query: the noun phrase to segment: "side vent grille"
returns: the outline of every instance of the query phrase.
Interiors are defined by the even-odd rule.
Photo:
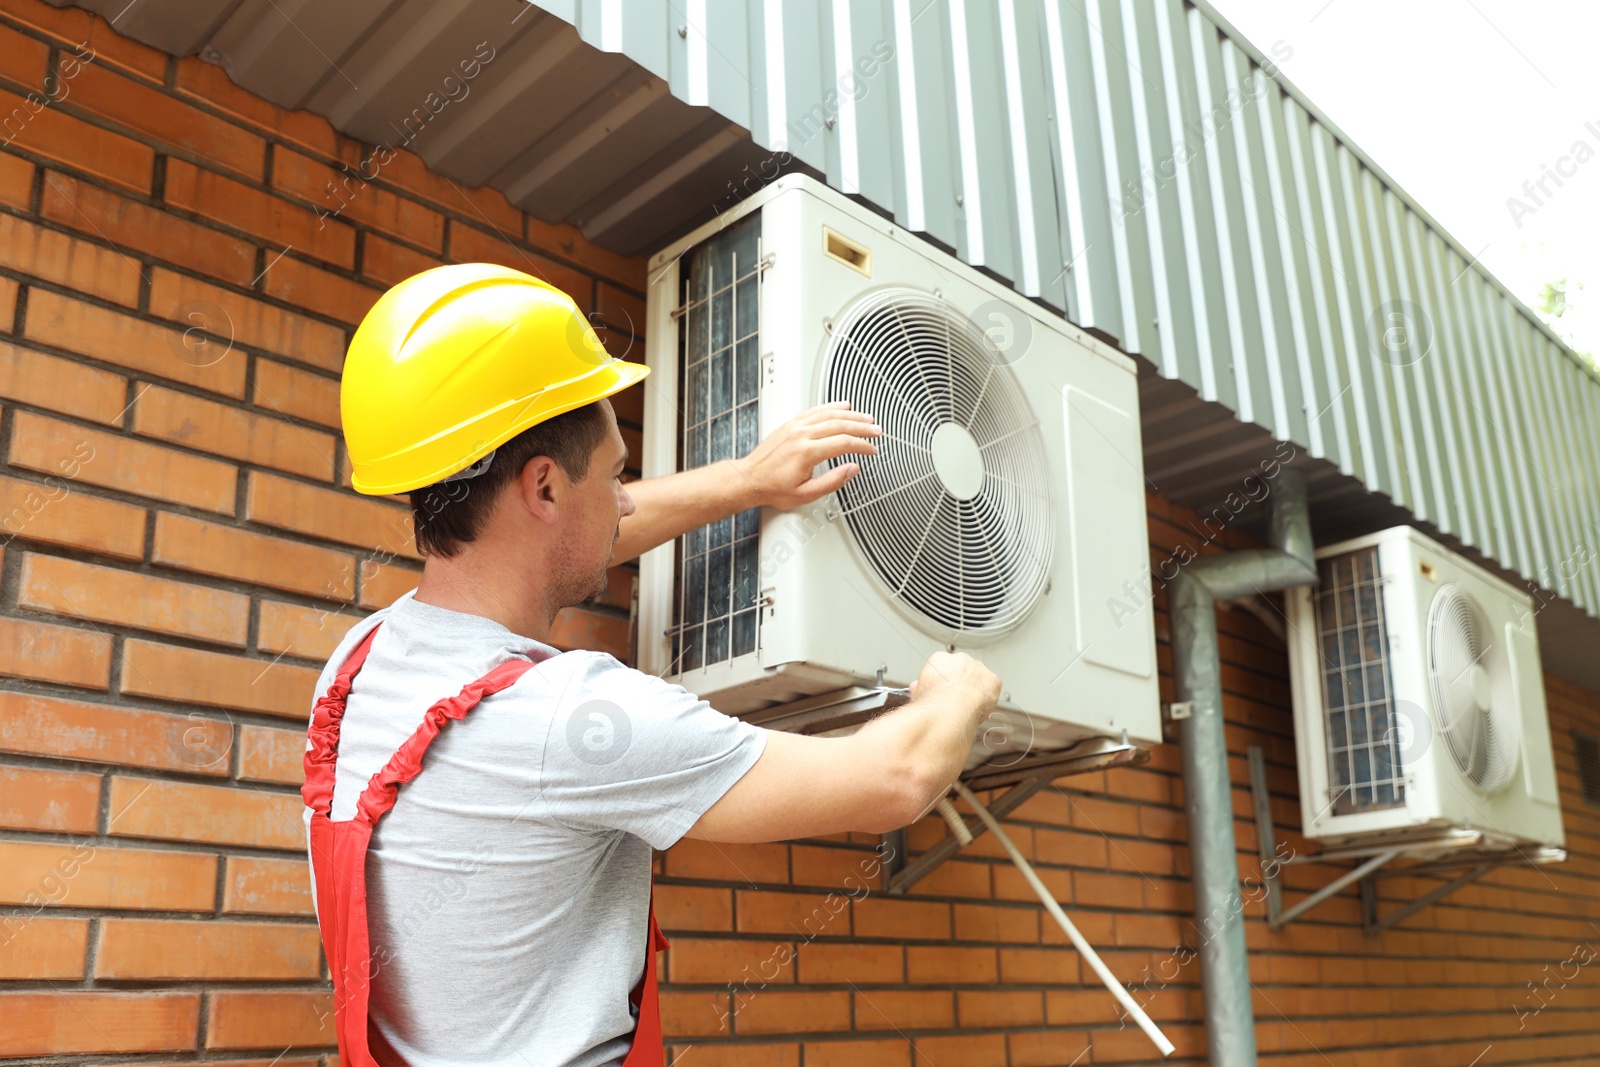
[[[749,454],[759,439],[760,308],[760,213],[756,212],[688,253],[679,319],[680,355],[679,468],[690,469]],[[757,647],[760,509],[749,509],[684,534],[677,543],[671,652],[673,671],[693,670],[754,652]]]
[[[1332,809],[1340,815],[1404,805],[1404,770],[1400,756],[1403,728],[1426,726],[1419,723],[1398,724],[1392,692],[1388,641],[1377,549],[1373,548],[1323,560],[1319,564],[1319,584],[1315,596],[1325,707]],[[1410,709],[1419,717],[1421,708]]]

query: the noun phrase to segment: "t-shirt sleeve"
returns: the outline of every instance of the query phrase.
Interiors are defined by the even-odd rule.
[[[550,816],[558,823],[581,832],[625,831],[647,840],[656,850],[669,848],[754,765],[764,749],[767,730],[721,713],[682,687],[628,667],[607,654],[591,653],[575,657],[572,673],[561,681],[542,758],[540,788]]]

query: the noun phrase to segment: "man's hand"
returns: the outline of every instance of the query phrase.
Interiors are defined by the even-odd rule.
[[[849,410],[849,402],[843,401],[815,407],[784,423],[760,443],[748,456],[732,462],[749,489],[751,503],[788,510],[814,501],[846,484],[861,469],[858,463],[841,464],[814,478],[811,471],[819,464],[846,454],[874,455],[878,449],[871,439],[884,432],[871,415]]]

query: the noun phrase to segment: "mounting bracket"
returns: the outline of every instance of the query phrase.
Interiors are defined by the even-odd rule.
[[[1378,935],[1498,866],[1563,862],[1568,856],[1564,849],[1544,847],[1530,851],[1477,830],[1434,831],[1372,844],[1331,847],[1307,856],[1278,859],[1263,753],[1261,746],[1250,746],[1247,752],[1262,878],[1265,885],[1269,927],[1276,931],[1356,882],[1360,884],[1364,933],[1373,937]],[[1337,861],[1356,858],[1361,863],[1285,910],[1281,900],[1280,869],[1286,865]],[[1383,917],[1379,913],[1377,885],[1378,878],[1430,875],[1452,871],[1464,872]],[[1400,859],[1414,861],[1402,866],[1390,866]]]

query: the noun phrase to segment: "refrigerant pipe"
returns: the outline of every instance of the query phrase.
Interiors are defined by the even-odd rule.
[[[1270,499],[1269,549],[1241,551],[1195,559],[1181,570],[1168,587],[1176,701],[1192,703],[1189,717],[1176,722],[1181,753],[1209,1062],[1230,1067],[1257,1067],[1257,1052],[1237,861],[1231,781],[1225,737],[1215,603],[1315,583],[1316,571],[1304,475],[1286,468],[1273,481]]]

